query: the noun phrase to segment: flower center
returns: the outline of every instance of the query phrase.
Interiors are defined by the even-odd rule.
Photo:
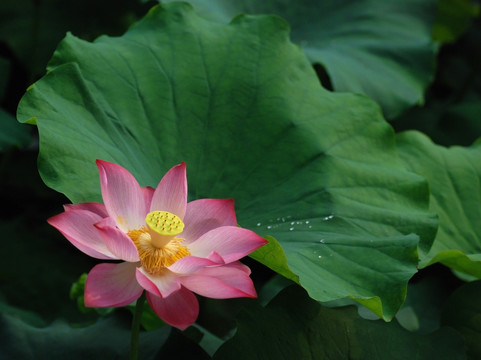
[[[183,231],[184,224],[180,218],[173,214],[165,211],[154,211],[146,215],[145,219],[147,226],[140,229],[132,230],[127,233],[137,247],[141,264],[147,272],[154,275],[159,274],[167,267],[184,257],[190,255],[189,250],[182,243],[183,239],[174,237]]]
[[[182,232],[184,227],[184,224],[181,219],[177,216],[169,212],[165,211],[154,211],[147,214],[145,221],[148,226],[151,239],[153,246],[160,248],[167,244],[170,241],[178,234]]]

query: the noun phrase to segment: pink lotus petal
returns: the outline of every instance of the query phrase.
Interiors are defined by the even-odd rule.
[[[208,259],[212,261],[213,261],[218,264],[225,264],[225,262],[223,258],[215,251],[213,251],[207,256],[207,260]]]
[[[237,222],[234,207],[234,201],[231,199],[201,199],[188,203],[184,220],[185,226],[184,230],[181,236],[184,238],[185,243],[193,242],[206,232],[222,226],[236,226]]]
[[[267,243],[267,241],[250,230],[233,226],[224,226],[210,231],[201,236],[200,238],[187,245],[192,256],[206,257],[213,251],[217,252],[224,260],[227,263],[235,261],[247,255],[263,245]]]
[[[207,266],[217,266],[224,264],[222,257],[219,262],[214,261],[207,258],[203,258],[191,256],[187,256],[180,259],[167,268],[173,272],[180,274],[189,274]]]
[[[81,210],[73,209],[60,214],[59,214],[48,219],[47,222],[61,232],[73,245],[86,254],[97,259],[118,259],[113,253],[109,251],[103,239],[98,231],[94,226],[94,223],[101,221],[102,219],[99,215],[87,210]]]
[[[188,290],[182,287],[181,289],[166,298],[162,298],[147,292],[147,299],[149,304],[155,313],[164,321],[168,324],[182,330],[193,324],[197,318],[199,311],[199,304],[194,294]]]
[[[117,228],[114,220],[110,217],[102,220],[94,225],[98,230],[103,239],[105,244],[109,251],[115,255],[118,258],[128,262],[136,262],[140,261],[137,248],[129,236],[127,236],[124,232]]]
[[[136,179],[125,169],[118,165],[97,159],[97,163],[99,171],[102,195],[105,205],[110,217],[114,218],[119,228],[125,232],[142,227],[148,210],[145,203],[145,197]]]
[[[136,264],[134,263],[123,262],[118,264],[104,263],[96,265],[88,274],[85,286],[85,305],[89,307],[107,307],[124,306],[130,304],[140,296],[143,290],[136,280],[135,274]]]
[[[251,279],[244,269],[234,263],[234,267],[231,264],[222,266],[214,267],[204,268],[191,275],[184,276],[180,278],[182,285],[194,292],[200,295],[212,298],[221,299],[241,297],[250,297],[252,298],[257,296],[254,286]]]
[[[76,210],[87,210],[97,214],[98,215],[103,218],[107,217],[109,216],[106,208],[104,204],[100,203],[92,202],[85,202],[87,203],[69,204],[64,205],[64,207],[65,211]]]
[[[230,263],[229,266],[229,267],[238,269],[238,270],[242,271],[248,275],[252,274],[251,273],[251,269],[247,266],[243,264],[239,261],[235,261],[237,262]]]
[[[161,210],[159,211],[167,211],[176,215],[183,220],[186,212],[187,196],[186,164],[183,161],[182,163],[172,168],[167,172],[158,185],[154,193],[149,211]]]
[[[155,189],[149,186],[147,187],[142,187],[141,190],[143,194],[145,203],[147,209],[150,209],[150,207],[153,195],[155,191]]]
[[[146,272],[144,268],[138,267],[136,273],[136,277],[139,284],[145,289],[151,293],[157,296],[164,297],[164,298],[179,290],[181,286],[178,278],[175,274],[170,271],[166,269],[159,275],[153,275]]]

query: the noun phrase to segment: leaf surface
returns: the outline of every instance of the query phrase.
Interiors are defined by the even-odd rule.
[[[431,210],[439,215],[439,229],[432,247],[428,254],[421,261],[420,265],[423,267],[440,262],[453,269],[476,277],[481,279],[481,230],[478,225],[481,214],[481,143],[476,143],[470,147],[455,146],[448,148],[435,144],[426,136],[418,132],[410,131],[397,135],[397,142],[400,155],[408,168],[426,178],[429,182],[431,194],[430,206]]]
[[[380,104],[387,118],[393,118],[412,105],[423,102],[425,90],[434,76],[437,45],[431,40],[431,31],[436,13],[436,0],[410,0],[400,2],[396,0],[327,0],[323,1],[301,0],[287,2],[283,0],[241,0],[237,1],[223,0],[189,0],[205,17],[226,23],[238,13],[259,14],[276,14],[286,19],[292,27],[291,40],[301,46],[312,63],[322,64],[327,72],[335,90],[365,94]]]

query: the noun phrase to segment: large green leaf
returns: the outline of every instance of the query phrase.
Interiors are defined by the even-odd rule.
[[[299,49],[288,41],[288,26],[281,18],[270,16],[240,16],[227,26],[197,17],[188,4],[172,3],[154,9],[120,38],[101,37],[91,44],[69,35],[60,45],[51,61],[48,74],[30,89],[19,104],[18,119],[23,122],[37,123],[40,136],[39,169],[46,184],[68,196],[73,202],[101,200],[95,159],[99,158],[121,164],[134,174],[141,184],[154,186],[171,166],[183,160],[187,162],[190,198],[235,198],[239,224],[252,229],[264,236],[272,234],[282,247],[273,242],[256,258],[305,287],[313,298],[324,301],[350,296],[364,303],[381,316],[389,320],[402,304],[408,280],[416,270],[418,250],[423,254],[429,249],[437,222],[427,211],[428,189],[422,177],[405,171],[395,151],[393,132],[374,103],[363,96],[331,93],[322,89],[312,68]]]
[[[399,152],[407,167],[428,179],[431,193],[431,199],[430,204],[431,210],[439,215],[439,229],[430,252],[421,260],[421,266],[424,267],[434,263],[440,262],[456,270],[481,278],[481,229],[478,225],[481,217],[481,144],[478,143],[470,147],[461,147],[455,146],[448,148],[434,144],[428,137],[418,132],[411,131],[397,135],[397,141]]]
[[[398,359],[466,359],[463,342],[460,335],[450,328],[443,328],[431,334],[420,336],[403,329],[395,320],[391,323],[363,319],[358,315],[355,307],[332,309],[322,306],[306,296],[305,292],[296,287],[290,287],[279,294],[266,308],[252,307],[241,312],[238,317],[238,329],[234,337],[221,346],[214,356],[215,360],[227,359],[231,360],[240,359]]]
[[[423,93],[434,76],[435,64],[436,46],[431,39],[431,30],[436,12],[436,0],[411,0],[399,2],[398,0],[300,0],[288,2],[284,0],[241,0],[237,1],[225,0],[188,0],[206,17],[220,21],[227,22],[234,16],[240,13],[259,14],[273,13],[284,17],[292,27],[292,39],[303,48],[311,62],[323,64],[336,91],[345,91],[365,94],[379,103],[388,118],[392,118],[414,104],[423,102]]]

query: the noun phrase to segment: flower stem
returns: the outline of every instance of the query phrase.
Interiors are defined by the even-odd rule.
[[[131,345],[130,360],[138,360],[139,338],[139,333],[143,307],[146,297],[144,291],[141,296],[137,300],[135,308],[132,322],[131,335]]]

